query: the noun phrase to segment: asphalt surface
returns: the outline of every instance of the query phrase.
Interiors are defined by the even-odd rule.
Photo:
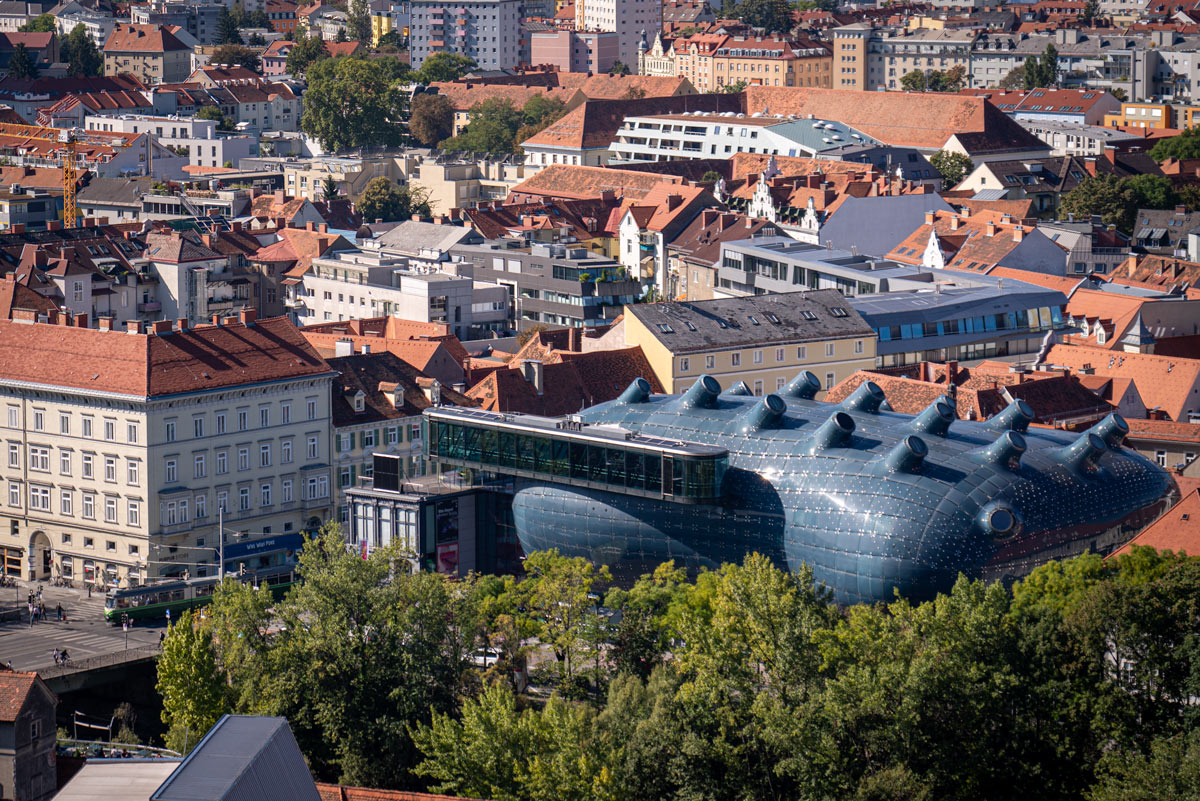
[[[54,666],[53,654],[54,648],[67,649],[73,661],[157,643],[161,632],[165,631],[165,621],[151,623],[140,621],[128,631],[128,640],[121,626],[110,626],[103,618],[104,595],[96,592],[89,600],[86,590],[55,587],[42,583],[42,602],[46,607],[47,619],[31,626],[26,610],[29,591],[37,591],[39,584],[35,582],[18,582],[18,588],[0,587],[0,609],[21,608],[21,620],[0,621],[0,662],[10,663],[15,670],[33,670]],[[65,623],[55,619],[55,608],[59,603],[63,606],[67,619]]]

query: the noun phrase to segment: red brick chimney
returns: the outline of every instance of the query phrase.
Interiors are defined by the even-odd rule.
[[[240,308],[238,318],[241,323],[248,326],[253,325],[256,321],[256,310],[249,308]]]

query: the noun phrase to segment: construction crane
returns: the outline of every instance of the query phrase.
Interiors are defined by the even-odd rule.
[[[78,171],[76,162],[78,142],[87,140],[88,133],[79,129],[67,129],[0,122],[0,136],[18,137],[36,141],[52,142],[63,145],[60,155],[64,198],[64,226],[70,228],[78,225],[78,213],[76,199]]]

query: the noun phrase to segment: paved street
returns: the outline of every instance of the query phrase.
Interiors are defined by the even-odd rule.
[[[53,648],[67,648],[73,661],[126,649],[126,636],[120,626],[110,626],[103,620],[103,595],[96,592],[90,600],[84,590],[52,587],[43,583],[43,599],[49,619],[30,628],[27,615],[23,612],[21,621],[0,622],[0,662],[10,662],[15,670],[28,670],[53,666]],[[164,627],[163,623],[153,624],[142,622],[129,630],[128,643],[129,648],[156,643]],[[0,588],[0,607],[10,608],[19,596],[19,606],[24,610],[28,593],[37,589],[37,583],[21,582],[18,589]],[[68,623],[54,620],[54,608],[61,603],[67,613]]]

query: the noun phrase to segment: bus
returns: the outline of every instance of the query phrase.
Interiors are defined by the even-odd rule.
[[[216,576],[211,577],[171,580],[133,588],[111,590],[107,593],[104,612],[105,620],[112,625],[120,625],[124,614],[129,620],[163,618],[169,613],[174,620],[184,611],[207,605],[219,581]],[[294,567],[279,566],[227,576],[259,588],[268,588],[278,600],[298,579]]]

